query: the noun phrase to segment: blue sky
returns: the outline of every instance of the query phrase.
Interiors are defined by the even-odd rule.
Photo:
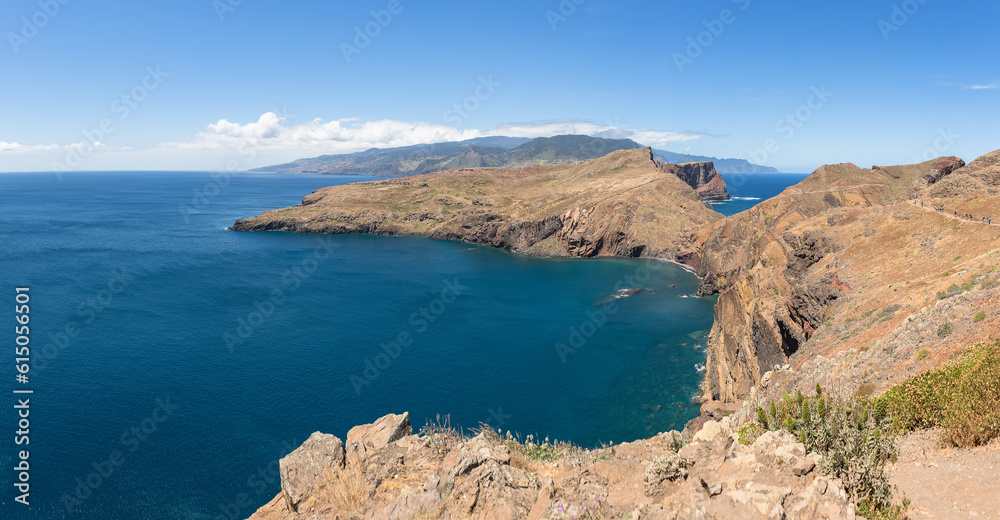
[[[625,137],[659,148],[702,155],[744,158],[792,172],[808,172],[825,163],[854,162],[862,166],[908,163],[931,156],[957,155],[969,161],[1000,146],[1000,32],[995,30],[1000,8],[995,2],[924,0],[769,1],[758,0],[660,1],[549,0],[493,2],[378,0],[331,2],[210,0],[130,3],[95,0],[12,0],[0,6],[0,27],[5,37],[0,47],[0,171],[49,171],[55,169],[245,169],[304,156],[488,135],[539,136],[572,133]]]

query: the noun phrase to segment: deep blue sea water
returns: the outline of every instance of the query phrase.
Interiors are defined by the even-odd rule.
[[[3,343],[0,379],[0,510],[4,518],[177,519],[245,518],[278,492],[277,460],[318,430],[345,437],[348,429],[391,412],[409,411],[416,427],[439,414],[450,414],[452,425],[468,428],[483,422],[502,429],[569,440],[582,445],[627,441],[683,426],[698,410],[689,400],[697,392],[714,298],[680,298],[697,289],[698,279],[677,267],[651,261],[537,259],[478,246],[413,238],[242,233],[226,230],[236,219],[296,203],[313,189],[364,178],[239,174],[223,182],[206,173],[93,173],[68,174],[60,183],[54,174],[0,174],[0,300],[0,339]],[[15,287],[30,286],[32,367],[29,384],[15,383],[13,341]],[[13,502],[17,450],[30,449],[31,513]],[[15,446],[15,389],[30,389],[30,446]],[[746,198],[774,191],[775,178],[757,176],[730,191]],[[651,289],[604,308],[607,298],[622,286]]]
[[[801,181],[806,178],[809,174],[784,173],[782,174],[722,174],[732,199],[728,201],[712,203],[712,209],[727,216],[731,216],[751,208],[762,201],[780,194],[784,189]]]

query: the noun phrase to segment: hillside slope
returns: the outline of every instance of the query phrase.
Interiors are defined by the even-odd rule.
[[[808,389],[817,382],[842,397],[875,393],[938,364],[971,343],[997,333],[1000,320],[994,310],[1000,302],[997,267],[1000,226],[986,226],[981,217],[1000,214],[1000,200],[995,175],[994,153],[968,166],[955,156],[915,165],[862,169],[852,164],[826,165],[777,197],[699,231],[696,249],[682,259],[705,276],[701,293],[720,293],[708,347],[706,398],[736,403],[750,396],[751,404],[775,398],[782,390]],[[987,310],[985,319],[972,321],[979,310]],[[956,215],[975,214],[974,220],[954,219]]]

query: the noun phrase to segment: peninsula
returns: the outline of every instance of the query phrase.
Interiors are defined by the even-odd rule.
[[[663,164],[655,160],[649,148],[616,151],[598,159],[557,166],[535,166],[524,168],[484,168],[451,170],[418,176],[337,186],[319,190],[304,198],[301,206],[265,212],[259,216],[237,221],[231,229],[242,231],[286,231],[302,233],[412,235],[489,245],[531,255],[550,256],[653,258],[676,261],[680,252],[690,250],[694,232],[723,217],[703,204],[702,200],[728,199],[724,182],[711,163]]]

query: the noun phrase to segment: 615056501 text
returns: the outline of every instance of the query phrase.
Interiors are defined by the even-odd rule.
[[[30,505],[30,452],[26,449],[30,443],[30,397],[26,394],[33,394],[32,390],[26,388],[29,382],[30,360],[30,288],[19,287],[15,289],[15,337],[14,344],[16,374],[15,379],[18,384],[13,391],[15,401],[13,406],[16,412],[16,425],[14,441],[18,448],[15,460],[13,484],[16,490],[14,500],[26,506]]]

